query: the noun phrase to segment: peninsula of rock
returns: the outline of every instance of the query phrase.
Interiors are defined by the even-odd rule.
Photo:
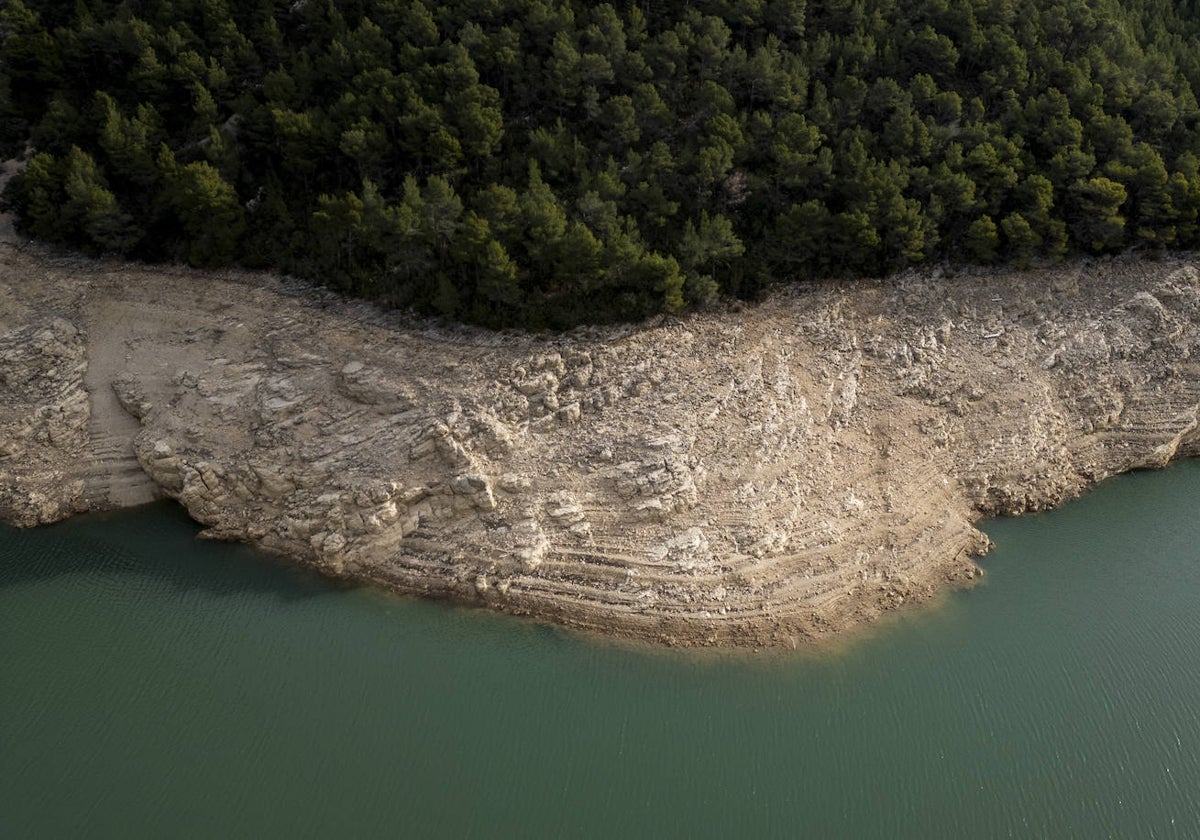
[[[1200,262],[1184,259],[1080,262],[1022,273],[909,273],[878,281],[821,284],[784,291],[753,307],[559,335],[500,334],[415,321],[277,277],[158,268],[70,257],[10,239],[0,244],[0,520],[26,527],[78,513],[173,497],[215,538],[243,541],[338,577],[478,605],[625,638],[689,646],[790,646],[829,636],[980,574],[972,558],[990,545],[974,524],[982,517],[1051,508],[1114,474],[1200,453]]]

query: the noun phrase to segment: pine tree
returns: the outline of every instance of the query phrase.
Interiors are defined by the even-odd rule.
[[[232,186],[223,180],[219,172],[206,162],[198,161],[174,169],[168,174],[170,203],[178,219],[184,235],[184,257],[190,264],[203,267],[211,267],[229,264],[235,257],[239,240],[245,228],[244,211]]]

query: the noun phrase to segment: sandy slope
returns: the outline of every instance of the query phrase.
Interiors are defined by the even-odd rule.
[[[1197,451],[1200,392],[1200,272],[1188,261],[1077,264],[1050,272],[949,277],[909,275],[788,292],[754,308],[553,337],[502,335],[409,321],[266,276],[214,276],[57,256],[9,242],[0,252],[0,515],[19,524],[53,521],[76,510],[136,503],[161,493],[179,499],[215,537],[245,540],[334,574],[633,638],[689,645],[791,645],[844,629],[979,573],[970,557],[988,546],[973,524],[984,514],[1050,507],[1115,473]]]

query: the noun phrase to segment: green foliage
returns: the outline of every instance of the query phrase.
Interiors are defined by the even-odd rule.
[[[1001,222],[1001,227],[1010,257],[1019,268],[1026,268],[1030,265],[1037,248],[1041,243],[1041,238],[1021,213],[1015,212],[1004,217]]]
[[[731,262],[744,253],[744,245],[735,234],[730,220],[723,216],[711,216],[706,212],[702,212],[698,227],[690,221],[686,222],[680,249],[681,263],[686,275],[685,287],[688,300],[695,303],[708,303],[714,298],[719,288],[717,278],[723,270],[727,270]]]
[[[985,215],[971,223],[967,231],[964,244],[971,259],[980,263],[989,263],[995,260],[999,244],[998,228],[990,216]]]
[[[10,0],[0,5],[0,152],[32,151],[4,196],[29,234],[82,249],[215,266],[237,263],[297,272],[354,294],[494,326],[563,327],[703,306],[721,294],[756,295],[768,278],[877,274],[939,258],[1016,263],[1138,246],[1195,248],[1200,242],[1200,24],[1191,5],[1151,0],[830,0],[658,0],[650,4],[595,4],[574,0],[309,0],[303,4],[209,0]]]
[[[1120,211],[1127,198],[1127,192],[1124,186],[1105,177],[1080,179],[1071,186],[1071,197],[1076,208],[1072,224],[1076,238],[1092,250],[1099,251],[1115,249],[1123,243],[1126,221]]]
[[[20,178],[13,179],[8,185],[3,196],[4,203],[16,213],[26,231],[31,235],[50,241],[58,241],[60,227],[58,223],[58,208],[61,204],[61,179],[58,173],[58,165],[53,155],[43,152],[35,155],[27,164]]]
[[[184,234],[184,257],[193,266],[212,267],[227,264],[234,259],[239,239],[244,229],[243,211],[233,187],[222,179],[220,173],[207,162],[199,161],[180,167],[170,166],[165,174],[170,205]]]

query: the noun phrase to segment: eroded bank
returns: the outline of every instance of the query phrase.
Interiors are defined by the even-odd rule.
[[[201,274],[63,257],[0,243],[0,519],[23,525],[54,521],[77,511],[135,504],[163,494],[179,500],[213,537],[245,541],[336,575],[633,638],[687,645],[791,645],[848,628],[979,573],[971,558],[989,544],[973,524],[983,515],[1051,507],[1116,473],[1200,452],[1200,271],[1189,261],[1077,263],[1051,270],[949,277],[936,273],[791,291],[752,308],[555,337],[497,334],[411,321],[268,276]]]

